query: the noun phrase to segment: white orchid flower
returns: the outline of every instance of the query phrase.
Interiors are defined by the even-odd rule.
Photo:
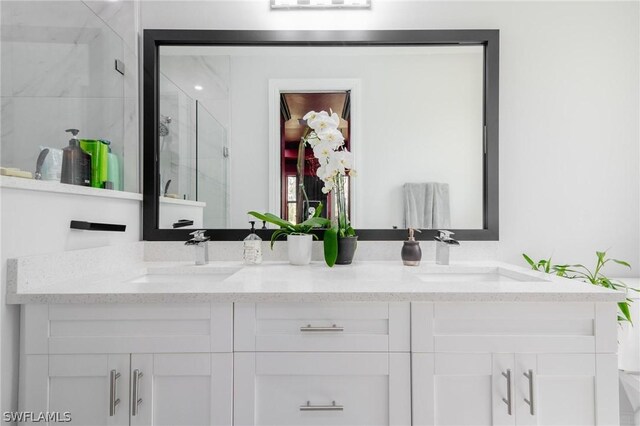
[[[327,182],[334,182],[334,177],[338,174],[338,170],[332,166],[328,162],[318,167],[316,173],[317,176],[326,183]]]
[[[312,135],[307,137],[306,141],[312,149],[313,148],[317,145],[317,144],[321,142],[321,140],[318,136],[317,134],[313,133]]]
[[[324,111],[317,112],[315,111],[310,111],[303,116],[303,120],[305,120],[307,125],[308,126],[316,132],[320,123],[324,120],[330,119],[329,114]]]
[[[330,157],[334,151],[332,145],[327,142],[321,141],[313,147],[314,156],[320,160],[325,160],[330,158]]]
[[[318,114],[318,113],[314,111],[310,111],[303,116],[303,120],[307,121],[307,122],[315,120]]]
[[[339,130],[335,129],[329,129],[322,132],[317,135],[323,142],[327,142],[331,143],[335,150],[336,149],[344,144],[344,136]]]
[[[331,167],[335,168],[340,171],[340,173],[344,175],[347,169],[351,169],[353,166],[353,154],[346,150],[342,150],[333,152],[329,159]]]
[[[336,127],[337,128],[340,124],[340,118],[337,114],[337,113],[332,112],[330,118],[334,123]]]
[[[322,133],[331,129],[337,129],[339,123],[338,121],[337,125],[333,118],[328,115],[325,111],[322,111],[316,115],[315,119],[311,120],[307,122],[309,126],[318,133]]]
[[[324,181],[326,174],[326,165],[321,165],[317,168],[316,172],[316,176],[320,179]]]
[[[331,181],[326,181],[325,184],[321,190],[324,194],[328,194],[330,192],[334,189],[335,189],[335,183]]]

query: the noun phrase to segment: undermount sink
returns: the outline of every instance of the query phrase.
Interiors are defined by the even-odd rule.
[[[499,268],[477,269],[474,268],[470,270],[460,269],[461,270],[441,271],[436,270],[430,271],[423,271],[416,274],[417,278],[424,282],[546,282],[546,280],[526,274],[513,271],[505,270]]]
[[[129,283],[138,284],[200,284],[217,283],[222,281],[239,271],[240,267],[195,267],[196,269],[189,267],[188,270],[184,269],[176,270],[172,268],[160,268],[148,270],[146,274],[139,276],[128,281]]]

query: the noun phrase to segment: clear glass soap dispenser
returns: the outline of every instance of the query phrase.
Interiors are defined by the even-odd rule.
[[[249,265],[254,264],[262,264],[262,240],[255,232],[255,221],[250,221],[251,227],[251,232],[244,240],[243,247],[243,251],[244,263]]]

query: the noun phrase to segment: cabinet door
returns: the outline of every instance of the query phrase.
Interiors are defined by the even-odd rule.
[[[65,424],[86,426],[91,425],[107,425],[116,426],[129,424],[128,403],[128,387],[129,355],[115,355],[93,354],[91,355],[28,355],[23,358],[25,365],[21,367],[24,374],[21,380],[20,410],[38,413],[59,412],[60,418],[64,420],[64,413],[69,413],[71,421]]]
[[[410,400],[410,369],[409,354],[365,353],[235,353],[235,384],[234,419],[235,425],[286,426],[329,425],[333,426],[382,425],[407,426],[411,425]]]
[[[583,426],[594,425],[612,425],[619,424],[618,413],[618,396],[615,354],[517,354],[516,359],[516,406],[518,425],[579,425]]]
[[[200,425],[232,425],[233,363],[232,354],[132,354],[131,359],[131,389],[130,393],[131,409],[131,425],[183,425],[193,426]]]
[[[506,354],[414,353],[412,355],[413,417],[414,425],[458,425],[515,425],[515,407],[513,399],[513,367],[514,359],[512,354]]]

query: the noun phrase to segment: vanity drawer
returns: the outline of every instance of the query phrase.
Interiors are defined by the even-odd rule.
[[[409,303],[336,302],[338,303],[235,303],[234,320],[234,351],[283,352],[408,352],[410,345],[410,312]]]
[[[615,303],[565,302],[481,302],[443,303],[412,302],[411,309],[412,333],[412,352],[482,352],[571,353],[616,352],[615,330],[608,330],[615,321]]]
[[[25,350],[27,354],[155,353],[188,352],[232,352],[233,307],[231,303],[186,303],[184,304],[71,304],[25,305],[22,312],[22,322]]]
[[[303,353],[235,353],[234,358],[234,386],[235,390],[234,425],[287,426],[325,425],[338,426],[379,425],[410,425],[410,362],[408,353],[383,354],[379,353],[325,353],[321,354]]]

